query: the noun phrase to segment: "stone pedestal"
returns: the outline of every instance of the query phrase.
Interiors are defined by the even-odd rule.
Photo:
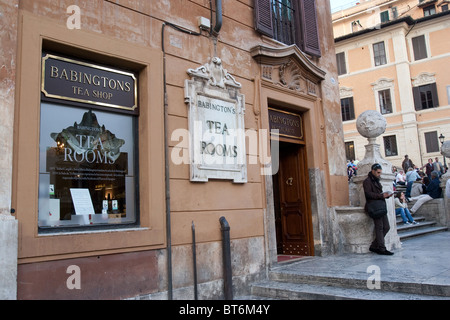
[[[352,229],[341,227],[344,239],[353,239],[352,252],[363,253],[368,252],[369,247],[375,236],[373,225],[373,221],[363,209],[366,202],[363,186],[363,182],[367,177],[373,164],[378,162],[382,167],[382,173],[380,180],[384,192],[389,191],[393,191],[394,174],[392,172],[392,164],[381,156],[380,149],[380,145],[376,143],[376,137],[384,133],[386,126],[386,121],[380,113],[372,110],[368,110],[359,116],[357,122],[357,127],[360,134],[368,139],[368,144],[365,146],[366,152],[364,159],[358,163],[358,175],[353,178],[353,182],[350,183],[350,201],[353,206],[361,207],[361,210],[354,211],[351,215],[346,217],[346,220],[351,220],[355,223]],[[386,200],[390,227],[390,231],[385,238],[385,244],[388,251],[402,247],[397,233],[394,198],[392,197]],[[371,230],[365,233],[359,233],[351,230]],[[360,239],[354,239],[357,234]],[[353,231],[352,235],[346,234]]]
[[[18,245],[18,221],[13,217],[9,215],[0,215],[0,300],[13,300],[17,299],[17,267]]]

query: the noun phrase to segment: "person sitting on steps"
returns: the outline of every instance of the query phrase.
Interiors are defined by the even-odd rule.
[[[431,200],[436,199],[441,197],[442,191],[441,187],[440,186],[439,173],[435,171],[434,170],[431,174],[432,179],[430,183],[427,187],[426,190],[426,194],[425,194],[415,197],[408,199],[409,201],[413,200],[417,200],[417,201],[411,209],[410,211],[412,215],[416,213],[423,204]]]
[[[401,215],[404,224],[407,225],[414,224],[418,224],[413,218],[410,213],[406,200],[405,194],[402,191],[399,195],[398,192],[395,196],[395,211],[396,215]]]

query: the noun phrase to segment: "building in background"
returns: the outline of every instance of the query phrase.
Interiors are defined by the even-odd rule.
[[[199,281],[199,299],[219,299],[224,297],[224,273],[232,272],[234,296],[248,294],[248,282],[266,277],[266,271],[284,257],[333,254],[341,247],[335,207],[348,204],[348,190],[334,46],[329,1],[317,5],[315,0],[146,1],[114,0],[76,1],[32,0],[0,0],[0,106],[1,180],[0,207],[0,299],[59,299],[194,298],[194,280]],[[221,216],[230,226],[232,265],[231,270],[223,265]],[[278,160],[276,170],[273,176],[266,154]],[[195,228],[196,274],[195,278],[192,224]]]
[[[365,141],[357,132],[355,124],[357,117],[366,110],[376,110],[384,115],[388,123],[387,130],[379,139],[382,155],[399,168],[406,154],[419,167],[426,164],[429,158],[437,157],[443,162],[440,152],[441,141],[450,138],[450,44],[448,38],[450,23],[449,0],[390,0],[362,1],[357,5],[342,11],[335,12],[332,17],[335,40],[339,79],[342,118],[344,126],[346,154],[348,160],[363,158],[365,153]]]

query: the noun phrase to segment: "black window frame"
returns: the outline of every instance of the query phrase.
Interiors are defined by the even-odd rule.
[[[439,106],[439,102],[436,83],[431,83],[421,86],[413,87],[413,94],[416,112],[417,111],[429,109],[435,108]]]
[[[345,143],[345,147],[346,157],[348,161],[355,160],[355,155],[356,157],[355,150],[355,146],[354,141],[348,141],[346,142]]]
[[[411,38],[413,49],[414,56],[414,60],[416,61],[428,58],[425,35],[419,35],[419,36]]]
[[[348,98],[343,98],[339,101],[341,101],[341,112],[342,120],[343,122],[348,121],[354,120],[355,118],[354,105],[354,98],[352,97],[346,97]]]
[[[383,137],[384,147],[386,157],[391,157],[398,156],[398,149],[397,144],[396,135],[392,135],[388,136],[385,136]]]
[[[381,42],[374,43],[373,46],[374,64],[375,66],[379,66],[387,64],[387,59],[385,43],[384,41],[379,41]],[[382,46],[382,48],[380,47],[379,49],[379,46]]]
[[[389,114],[393,113],[393,108],[391,90],[389,89],[382,89],[377,92],[378,96],[380,112],[382,114]]]
[[[432,153],[439,152],[440,150],[438,135],[438,132],[436,131],[433,131],[429,132],[425,132],[424,135],[427,153]]]
[[[433,3],[432,5],[427,6],[423,8],[423,11],[424,17],[430,16],[434,14],[436,14],[437,10],[436,12],[436,7]]]
[[[337,67],[338,75],[342,75],[347,74],[346,57],[345,52],[341,52],[336,54]]]

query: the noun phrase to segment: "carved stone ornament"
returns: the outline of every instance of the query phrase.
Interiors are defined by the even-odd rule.
[[[295,45],[278,48],[261,46],[252,47],[251,52],[252,57],[261,65],[261,77],[264,81],[268,81],[272,85],[301,94],[317,97],[318,91],[318,84],[325,79],[326,72],[322,70],[318,67]]]
[[[226,86],[229,86],[241,89],[242,85],[236,81],[234,77],[228,73],[226,69],[223,68],[222,62],[220,58],[214,56],[210,62],[196,69],[189,69],[188,74],[192,77],[199,77],[207,80],[209,85],[225,89]]]
[[[371,84],[373,88],[374,91],[384,90],[385,89],[392,88],[394,85],[394,81],[393,79],[381,78],[376,82]]]
[[[346,98],[353,97],[353,89],[348,87],[341,86],[339,89],[340,91],[340,98],[342,99]]]
[[[185,100],[189,109],[189,147],[190,181],[195,182],[207,182],[211,179],[231,180],[235,183],[247,183],[247,173],[245,131],[245,96],[240,93],[241,85],[224,69],[220,58],[215,57],[208,63],[196,69],[190,69],[186,72],[191,76],[191,80],[185,80]]]
[[[435,73],[421,72],[417,77],[413,78],[412,79],[412,83],[414,87],[420,86],[428,84],[435,83],[436,82]]]
[[[305,83],[306,80],[301,76],[301,71],[292,60],[280,66],[279,70],[280,76],[280,81],[281,85],[288,88],[288,89],[304,93],[306,91],[302,83]]]

